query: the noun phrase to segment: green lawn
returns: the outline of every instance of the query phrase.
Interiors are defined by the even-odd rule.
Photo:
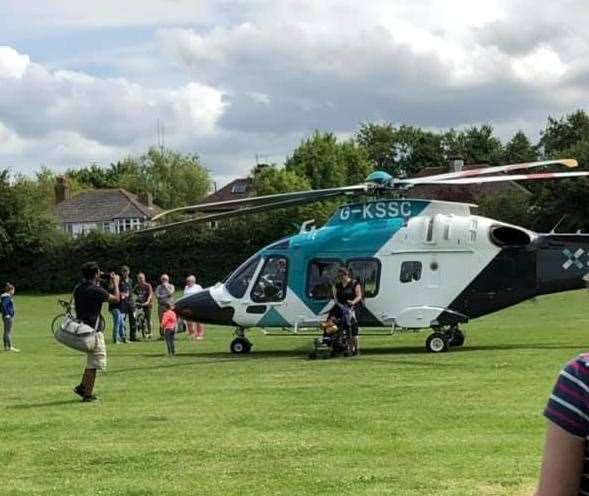
[[[96,381],[100,403],[83,405],[71,391],[83,370],[83,357],[55,343],[47,328],[57,308],[54,297],[16,296],[15,344],[22,353],[0,353],[0,459],[2,463],[1,495],[286,495],[309,494],[360,495],[531,495],[537,475],[544,432],[542,409],[559,369],[568,359],[587,348],[589,324],[587,292],[579,291],[539,299],[476,321],[466,327],[467,339],[463,349],[436,356],[423,352],[425,333],[363,338],[364,354],[358,359],[304,360],[311,337],[269,337],[253,331],[254,352],[247,357],[227,354],[232,329],[208,326],[204,342],[191,343],[181,334],[176,359],[166,358],[162,341],[109,346],[109,370]]]

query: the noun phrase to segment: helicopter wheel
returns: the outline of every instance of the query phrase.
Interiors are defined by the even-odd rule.
[[[448,351],[449,345],[449,341],[446,335],[440,332],[433,332],[427,339],[425,345],[427,351],[431,353],[439,353],[443,352]]]
[[[249,353],[252,347],[252,343],[248,339],[244,337],[236,337],[230,344],[230,352],[237,354]]]

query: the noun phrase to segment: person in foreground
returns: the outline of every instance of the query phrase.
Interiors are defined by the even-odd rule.
[[[12,345],[12,332],[15,313],[13,299],[15,288],[12,284],[6,283],[4,292],[0,297],[0,307],[2,315],[4,330],[3,337],[4,351],[17,352],[20,351]]]
[[[589,449],[588,445],[589,427],[589,352],[571,361],[560,373],[544,413],[548,423],[540,480],[536,496],[566,496],[589,495]]]
[[[177,319],[176,315],[174,311],[174,303],[168,302],[165,306],[165,310],[162,316],[161,322],[161,326],[164,331],[164,337],[166,344],[168,356],[175,356],[175,338],[177,323]]]
[[[87,363],[80,384],[74,388],[74,392],[80,396],[84,402],[95,401],[97,397],[93,393],[97,370],[105,370],[107,361],[105,341],[103,331],[99,325],[102,306],[104,302],[115,303],[119,302],[119,275],[111,273],[110,277],[113,288],[113,294],[109,294],[105,289],[99,286],[101,272],[97,263],[93,262],[87,262],[82,267],[83,282],[76,287],[74,294],[74,300],[77,319],[85,324],[98,330],[96,346],[93,351],[87,353]]]

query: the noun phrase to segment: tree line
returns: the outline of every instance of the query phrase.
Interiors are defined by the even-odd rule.
[[[331,201],[223,221],[216,230],[201,226],[170,232],[164,236],[118,236],[106,233],[95,233],[76,239],[68,238],[60,229],[52,214],[56,174],[43,167],[33,178],[22,175],[10,176],[8,169],[0,170],[0,280],[9,280],[25,290],[48,291],[68,291],[78,276],[76,267],[72,267],[71,260],[96,259],[107,269],[126,264],[145,270],[152,279],[165,270],[179,281],[188,273],[196,272],[205,285],[219,280],[248,256],[272,241],[295,232],[303,221],[313,218],[320,226],[333,212],[338,201]],[[536,143],[520,130],[503,144],[490,125],[472,126],[461,130],[435,131],[408,125],[396,126],[390,123],[362,123],[350,139],[338,139],[334,133],[317,131],[303,140],[281,165],[267,164],[254,167],[250,173],[254,192],[259,195],[301,190],[342,186],[362,182],[372,170],[383,170],[397,177],[411,177],[426,168],[446,166],[452,157],[461,157],[465,163],[495,165],[561,157],[576,157],[583,169],[589,164],[589,115],[582,109],[558,118],[549,117]],[[89,189],[124,188],[134,193],[151,192],[155,203],[166,209],[198,202],[209,193],[212,183],[211,174],[197,154],[183,154],[170,150],[152,148],[143,155],[125,158],[107,166],[91,164],[65,172],[72,194]],[[548,231],[560,220],[559,230],[589,232],[589,202],[585,202],[589,181],[581,178],[575,180],[547,181],[524,185],[533,194],[523,196],[510,193],[482,199],[478,213],[540,231]]]

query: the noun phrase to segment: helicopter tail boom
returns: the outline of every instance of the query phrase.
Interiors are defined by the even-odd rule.
[[[538,294],[546,294],[583,288],[587,285],[589,273],[589,234],[547,234],[539,236],[537,248],[537,286]]]

